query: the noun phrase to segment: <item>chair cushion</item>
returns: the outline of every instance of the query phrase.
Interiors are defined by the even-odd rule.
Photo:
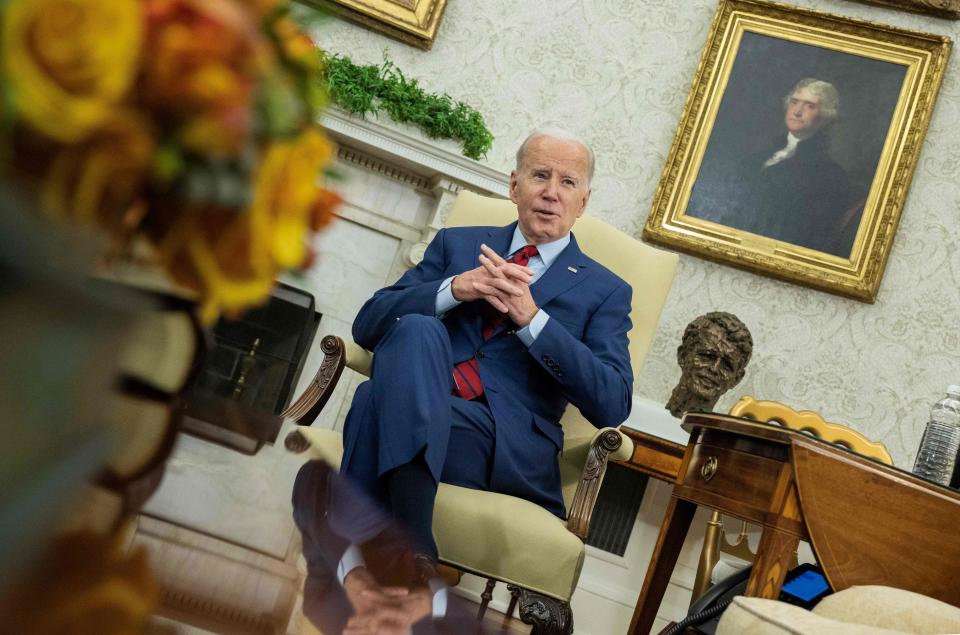
[[[441,484],[433,517],[434,531],[441,560],[470,572],[500,580],[568,602],[578,581],[585,554],[584,546],[577,536],[567,530],[564,522],[536,504],[511,496]]]
[[[782,602],[757,598],[737,596],[723,614],[716,631],[716,635],[904,635],[903,631],[891,630],[840,621],[821,616],[796,606]]]
[[[568,602],[578,581],[585,555],[584,545],[577,536],[567,530],[564,522],[538,505],[515,497],[441,484],[438,491],[433,521],[434,531],[441,560],[464,570],[510,583]],[[306,458],[324,460],[338,467],[342,453],[342,435],[336,431],[303,427],[299,431],[311,442]]]
[[[853,623],[893,629],[911,633],[960,633],[960,609],[935,599],[917,593],[885,586],[866,585],[851,587],[826,597],[812,611],[820,616]]]

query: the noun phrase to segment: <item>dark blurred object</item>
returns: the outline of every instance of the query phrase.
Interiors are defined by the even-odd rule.
[[[311,294],[285,284],[278,284],[266,305],[248,312],[238,319],[220,319],[213,328],[211,348],[197,380],[184,400],[184,431],[248,454],[254,454],[266,443],[274,444],[283,421],[280,415],[288,404],[296,386],[321,316],[315,310],[315,301]]]
[[[428,585],[418,575],[416,559],[406,530],[390,518],[380,506],[323,460],[310,460],[303,465],[297,474],[292,494],[293,516],[301,535],[307,573],[303,588],[303,613],[308,623],[301,628],[301,633],[333,635],[341,633],[351,620],[371,618],[388,598],[375,602],[363,602],[364,593],[378,594],[388,588],[407,588],[410,598],[416,593],[429,595],[431,607],[444,606],[443,615],[433,617],[430,610],[424,615],[400,610],[404,600],[397,598],[398,605],[384,612],[402,620],[376,632],[407,633],[422,635],[446,633],[461,635],[486,632],[483,623],[473,615],[475,609],[453,594],[437,579]],[[366,590],[357,595],[356,581],[349,592],[337,577],[345,551],[351,544],[359,548],[364,562],[360,570],[342,571],[345,580],[354,574],[365,580]]]
[[[96,268],[93,255],[101,249],[94,236],[63,225],[50,225],[29,210],[31,205],[0,183],[0,321],[5,343],[0,348],[0,563],[0,633],[140,633],[156,602],[155,588],[144,557],[126,553],[120,528],[158,486],[178,429],[177,396],[198,369],[202,343],[192,301],[88,277]],[[32,603],[21,598],[36,596],[39,588],[45,593]]]

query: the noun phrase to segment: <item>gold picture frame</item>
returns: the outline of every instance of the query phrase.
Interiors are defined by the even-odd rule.
[[[960,19],[960,0],[854,0],[863,3],[917,13],[925,14],[947,19],[955,20]]]
[[[951,39],[758,0],[720,0],[708,38],[643,233],[643,239],[725,264],[867,302],[874,302],[951,49]],[[814,119],[800,111],[814,107],[822,109]]]
[[[300,0],[301,3],[326,9],[369,28],[382,32],[396,39],[426,50],[431,48],[445,8],[448,0]]]

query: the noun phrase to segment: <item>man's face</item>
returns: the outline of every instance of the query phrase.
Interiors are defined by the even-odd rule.
[[[588,154],[586,149],[577,142],[542,136],[532,140],[528,145],[520,167],[510,174],[510,198],[517,205],[519,227],[525,238],[532,244],[540,244],[553,241],[566,235],[583,212],[589,199],[590,191],[588,184]]]
[[[714,400],[738,383],[743,375],[742,353],[727,340],[724,329],[714,324],[709,324],[684,358],[680,360],[683,376],[682,381],[686,378],[693,393],[705,400]]]
[[[788,131],[801,140],[810,137],[822,128],[827,121],[821,114],[820,98],[805,87],[791,94],[787,101],[785,116],[785,123]]]

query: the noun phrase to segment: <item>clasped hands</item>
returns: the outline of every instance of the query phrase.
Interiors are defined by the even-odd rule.
[[[531,294],[529,286],[533,276],[533,271],[527,267],[506,261],[486,245],[481,245],[480,266],[456,276],[452,283],[453,298],[461,302],[483,299],[498,311],[505,314],[520,328],[527,326],[539,310]]]
[[[350,617],[341,635],[407,635],[413,624],[431,615],[432,605],[432,595],[429,588],[423,587],[412,589],[401,587],[381,587],[365,567],[356,567],[344,578],[344,590],[354,610],[354,615]]]

